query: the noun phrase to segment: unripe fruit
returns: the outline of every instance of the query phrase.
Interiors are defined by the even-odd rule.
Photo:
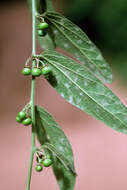
[[[43,169],[44,168],[40,165],[36,165],[35,169],[37,172],[41,172]]]
[[[41,70],[40,69],[35,67],[35,68],[32,69],[32,76],[36,76],[37,77],[41,75]]]
[[[48,167],[52,164],[52,160],[50,159],[45,159],[46,160],[43,160],[42,164],[44,165],[42,166]]]
[[[43,35],[44,37],[44,32],[43,31],[39,29],[37,32],[38,36],[42,37]]]
[[[47,75],[48,74],[52,71],[50,67],[48,66],[44,66],[46,67],[42,68],[41,72],[43,75]]]
[[[20,123],[23,121],[17,116],[16,119],[17,122]]]
[[[24,75],[26,75],[26,76],[31,74],[31,69],[27,67],[25,67],[23,68],[21,73]]]
[[[44,30],[42,29],[47,29],[48,27],[48,23],[44,22],[41,22],[38,26],[39,29]]]
[[[38,163],[42,163],[43,161],[44,160],[39,158],[38,161]]]
[[[22,112],[19,112],[17,116],[21,119],[19,120],[24,120],[26,117],[26,113],[24,111],[20,111]]]
[[[40,28],[37,32],[38,36],[43,37],[47,34],[47,29],[43,30],[40,30]]]
[[[27,126],[31,124],[32,122],[31,118],[27,118],[23,120],[22,123],[23,125]]]

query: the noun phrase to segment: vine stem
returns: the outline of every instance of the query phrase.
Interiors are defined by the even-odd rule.
[[[36,77],[32,76],[31,89],[31,98],[30,102],[31,106],[31,111],[32,127],[32,144],[30,158],[29,168],[28,177],[26,190],[30,190],[30,186],[31,180],[32,170],[34,155],[36,149],[35,140],[35,108],[34,104],[35,94],[35,78]],[[37,0],[32,0],[32,55],[35,56],[36,54],[36,5],[35,1]],[[35,64],[35,60],[33,60],[32,65],[32,67],[35,67],[36,63]]]

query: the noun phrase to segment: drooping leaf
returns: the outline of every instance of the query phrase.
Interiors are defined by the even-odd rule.
[[[53,170],[59,185],[60,189],[61,190],[74,190],[75,178],[75,174],[73,174],[66,169],[65,168],[63,164],[61,164],[61,163],[58,159],[57,157],[53,157]]]
[[[54,12],[46,12],[43,16],[49,22],[50,34],[52,39],[57,46],[68,52],[72,54],[74,58],[75,58],[88,68],[91,73],[92,71],[93,75],[95,75],[100,78],[104,81],[110,83],[112,82],[112,72],[109,66],[103,57],[101,53],[97,48],[90,40],[87,36],[81,29],[66,18],[62,15],[58,13]]]
[[[109,126],[114,129],[123,133],[127,133],[127,109],[121,102],[118,97],[114,95],[112,91],[104,85],[103,85],[101,81],[99,80],[89,72],[86,68],[67,57],[55,52],[49,51],[45,51],[45,52],[40,55],[40,56],[44,63],[49,65],[52,69],[52,71],[56,77],[57,83],[56,89],[61,95],[63,97],[70,103],[74,105],[80,109],[86,112],[94,117],[99,120],[102,121]]]
[[[38,138],[40,143],[41,143],[43,148],[48,150],[48,149],[53,152],[53,170],[60,187],[61,190],[73,190],[75,182],[75,171],[74,166],[73,155],[71,147],[68,140],[64,133],[58,125],[54,120],[52,116],[46,111],[41,107],[37,106],[36,106],[35,110],[36,116],[36,127],[41,126],[38,128],[42,127],[45,132],[42,136],[46,136],[47,140],[42,140],[39,138]],[[62,162],[64,159],[64,163]]]

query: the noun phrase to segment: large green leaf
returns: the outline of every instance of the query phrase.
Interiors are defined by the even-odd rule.
[[[52,12],[47,12],[44,14],[44,18],[48,20],[46,21],[49,22],[50,34],[55,44],[59,47],[68,52],[72,54],[74,58],[75,58],[88,68],[91,73],[92,71],[92,73],[106,82],[111,83],[112,81],[112,72],[108,64],[107,64],[99,50],[96,47],[89,39],[85,33],[77,26],[67,19],[62,15],[58,13]]]
[[[36,105],[35,111],[36,109],[36,128],[38,128],[39,130],[37,130],[38,139],[44,149],[48,149],[53,152],[53,157],[52,155],[53,163],[53,170],[60,187],[61,190],[73,190],[75,182],[75,175],[76,177],[74,166],[73,155],[71,147],[68,140],[64,133],[59,126],[54,120],[52,116],[46,111],[41,107],[37,106]],[[42,138],[44,138],[46,140],[40,139],[40,129],[41,128],[43,128],[42,133]]]
[[[113,94],[112,91],[102,84],[102,82],[92,75],[86,68],[67,57],[55,52],[50,51],[46,51],[40,55],[40,57],[43,61],[45,64],[49,64],[52,69],[54,76],[56,76],[57,84],[55,88],[61,95],[63,97],[70,103],[74,105],[80,109],[95,117],[97,119],[104,122],[106,124],[116,130],[125,133],[127,133],[127,109],[121,102],[118,98],[118,97]]]

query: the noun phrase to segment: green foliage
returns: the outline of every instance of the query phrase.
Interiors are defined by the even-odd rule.
[[[127,109],[113,93],[105,86],[94,76],[84,67],[71,59],[60,54],[55,52],[49,51],[45,51],[45,52],[41,54],[41,57],[45,63],[49,64],[52,68],[53,73],[56,75],[57,83],[56,89],[61,95],[64,98],[70,103],[74,105],[80,109],[95,117],[95,118],[100,120],[114,129],[121,132],[126,133],[127,133]]]
[[[36,127],[37,131],[36,131],[38,139],[43,148],[49,150],[53,153],[53,159],[52,157],[53,163],[53,170],[60,187],[61,190],[73,190],[74,185],[75,181],[75,171],[74,166],[73,155],[71,147],[64,133],[59,126],[54,120],[52,116],[46,111],[41,107],[37,106],[36,107]],[[39,132],[42,131],[42,133]]]
[[[44,14],[44,18],[48,20],[46,21],[49,22],[49,33],[52,39],[56,45],[57,46],[68,52],[85,66],[95,75],[102,79],[106,82],[111,83],[112,81],[112,73],[110,68],[102,56],[100,52],[96,47],[89,39],[85,33],[77,26],[67,19],[62,15],[58,13],[52,12],[47,12]]]
[[[34,153],[36,152],[37,160],[41,158],[44,162],[45,155],[49,155],[45,163],[41,163],[46,167],[52,164],[52,168],[61,190],[73,190],[75,182],[76,174],[74,164],[73,154],[70,143],[62,130],[53,118],[44,108],[34,105],[35,87],[35,82],[36,76],[40,76],[42,74],[47,80],[58,92],[58,93],[70,103],[75,106],[91,115],[97,119],[103,122],[112,128],[123,133],[127,133],[127,108],[120,101],[118,97],[114,95],[112,91],[103,84],[100,79],[108,83],[112,82],[112,72],[109,66],[98,49],[90,40],[84,32],[77,26],[60,14],[53,11],[52,0],[29,0],[29,5],[32,10],[33,28],[33,48],[31,60],[33,61],[32,68],[32,81],[31,100],[29,104],[31,107],[30,124],[32,121],[32,148],[29,173],[27,190],[31,189],[30,188],[31,171]],[[45,51],[39,55],[36,55],[36,39],[34,35],[39,34],[38,38],[41,46]],[[61,48],[72,55],[73,59],[56,52],[55,49],[57,47]],[[35,133],[42,147],[37,148],[35,145]],[[41,171],[42,169],[39,160],[36,171]],[[48,23],[44,28],[45,22]],[[19,118],[15,119],[20,122]],[[43,29],[46,29],[45,34]],[[29,123],[23,123],[26,125]]]
[[[55,49],[55,45],[52,40],[50,36],[49,35],[48,33],[46,36],[42,38],[38,36],[38,40],[41,48],[45,50],[54,50]]]

